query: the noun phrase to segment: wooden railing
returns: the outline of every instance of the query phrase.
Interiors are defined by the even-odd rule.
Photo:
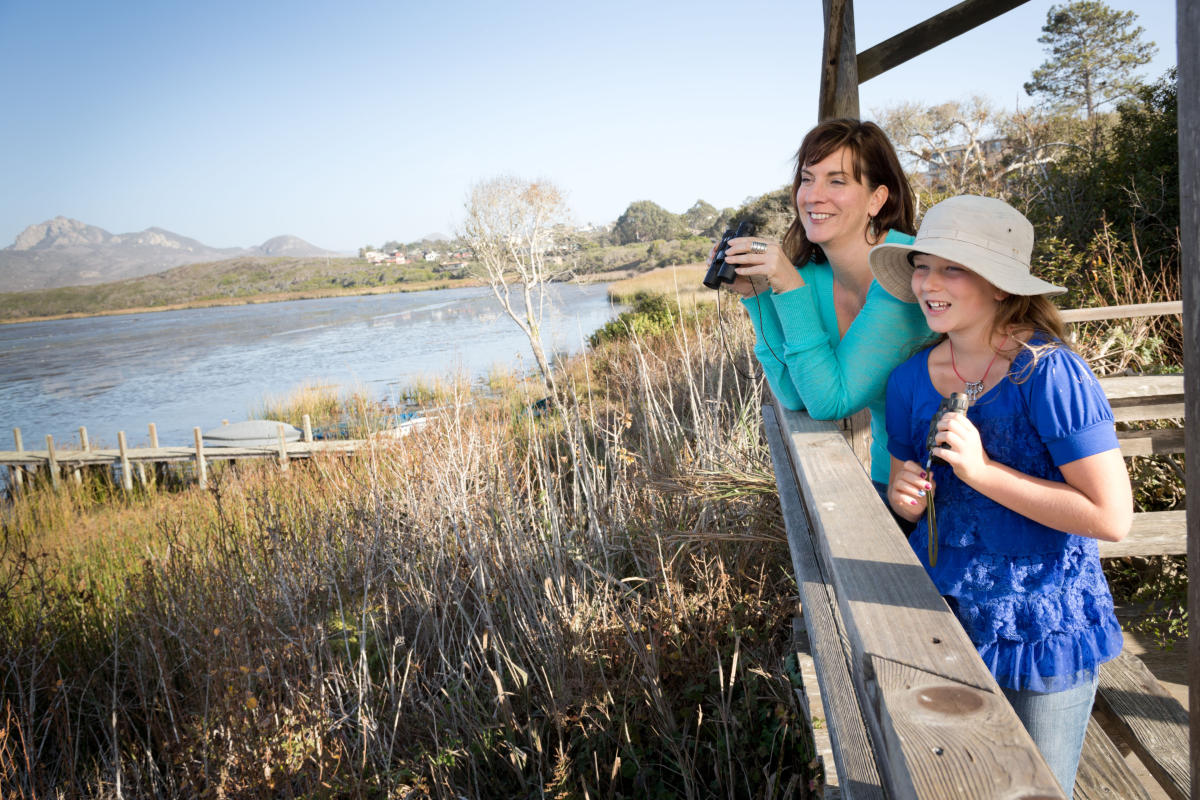
[[[802,617],[817,678],[837,779],[842,797],[939,798],[1060,797],[1064,795],[957,620],[938,593],[870,481],[841,422],[821,422],[771,403],[763,407],[764,429],[770,447],[801,603]],[[1103,668],[1096,710],[1139,756],[1170,798],[1190,797],[1187,712],[1158,683],[1135,656],[1123,655]],[[1090,724],[1075,794],[1079,798],[1149,797],[1095,718]],[[1182,376],[1104,378],[1102,383],[1123,420],[1182,418]],[[1139,514],[1125,550],[1111,549],[1102,556],[1184,552],[1183,511]],[[1182,451],[1182,438],[1170,431],[1129,432],[1121,437],[1126,456]],[[1117,307],[1106,317],[1090,309],[1066,315],[1073,320],[1180,313],[1179,304],[1156,304],[1152,307]]]

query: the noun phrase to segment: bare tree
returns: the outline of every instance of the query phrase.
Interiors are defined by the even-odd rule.
[[[1014,194],[1023,195],[1045,191],[1047,169],[1071,149],[1079,149],[1081,122],[1072,116],[1043,111],[1025,111],[1008,112],[996,108],[983,98],[974,97],[964,103],[958,101],[926,106],[913,103],[898,104],[875,113],[879,124],[889,134],[923,204],[933,202],[948,194],[975,193],[1011,199]]]
[[[1002,148],[997,131],[1002,115],[984,98],[977,96],[965,101],[957,101],[928,106],[914,103],[901,103],[876,114],[877,121],[888,133],[907,169],[915,176],[925,176],[930,192],[956,194],[967,192],[993,194],[997,191],[995,174]]]
[[[466,204],[466,219],[461,236],[473,250],[477,273],[486,280],[505,311],[526,334],[548,392],[554,397],[555,380],[541,340],[541,327],[547,300],[547,284],[564,273],[557,263],[561,261],[558,252],[568,231],[569,210],[562,193],[555,185],[546,181],[529,182],[512,176],[502,176],[474,185]]]

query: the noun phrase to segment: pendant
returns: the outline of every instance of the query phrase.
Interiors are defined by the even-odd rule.
[[[977,397],[983,393],[984,387],[984,383],[981,379],[980,381],[964,381],[965,389],[965,394],[967,395],[969,402],[973,405]]]

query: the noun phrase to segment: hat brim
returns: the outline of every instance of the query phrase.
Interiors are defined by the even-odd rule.
[[[876,246],[869,252],[868,260],[877,281],[888,293],[905,302],[916,303],[917,299],[911,288],[913,267],[908,260],[909,253],[928,253],[962,265],[1007,293],[1023,296],[1064,294],[1067,290],[1032,276],[1023,265],[1012,259],[1008,259],[981,247],[956,239],[931,238],[917,240],[913,244],[883,243]]]

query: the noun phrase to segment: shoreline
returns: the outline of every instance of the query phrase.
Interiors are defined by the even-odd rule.
[[[315,299],[400,293],[410,293],[448,289],[484,287],[489,286],[488,281],[478,278],[435,281],[415,283],[404,286],[390,285],[353,289],[308,290],[293,292],[270,293],[231,298],[215,298],[156,306],[134,307],[87,312],[74,312],[59,314],[0,319],[0,325],[10,325],[63,320],[160,312],[228,306],[239,306]],[[554,282],[582,284],[614,282],[631,277],[631,271],[624,270],[607,273],[588,273],[573,276],[567,280]]]
[[[62,314],[0,319],[0,325],[19,324],[38,322],[183,310],[190,309],[261,304],[338,297],[417,292],[457,288],[471,288],[488,285],[480,279],[462,279],[464,280],[428,282],[399,288],[393,286],[379,287],[367,287],[361,290],[344,289],[340,290],[269,293],[236,298],[217,298],[169,304],[160,306],[134,307],[87,312],[73,312]]]

